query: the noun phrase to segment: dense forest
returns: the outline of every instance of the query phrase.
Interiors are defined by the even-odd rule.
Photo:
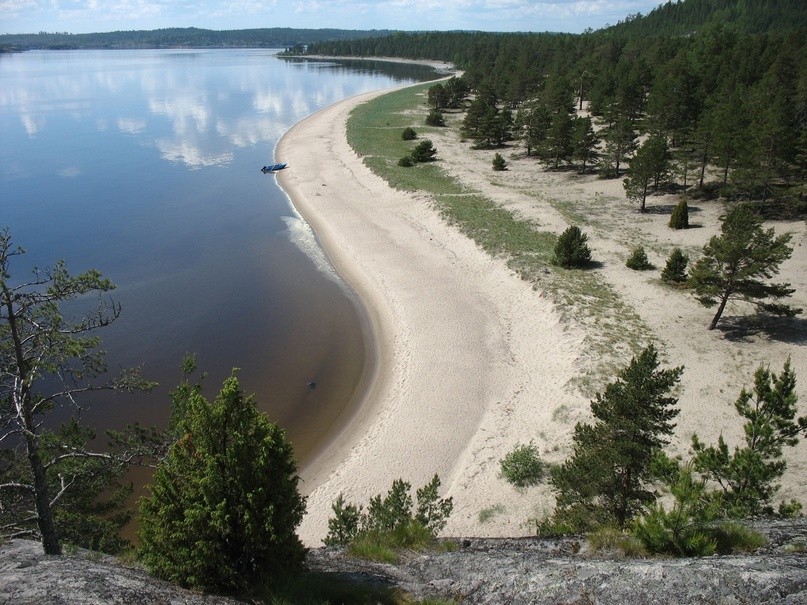
[[[55,50],[86,49],[176,48],[181,47],[234,47],[283,48],[328,40],[335,41],[345,39],[387,35],[392,32],[385,30],[351,31],[353,30],[272,28],[221,31],[195,28],[167,28],[155,30],[119,31],[104,33],[72,34],[66,33],[8,34],[0,35],[0,49],[13,50],[51,49]]]
[[[472,32],[400,33],[382,37],[324,42],[310,45],[306,53],[322,55],[388,56],[451,61],[464,71],[462,88],[472,92],[464,125],[466,135],[481,147],[496,146],[517,138],[551,168],[592,170],[596,165],[603,177],[619,177],[630,167],[631,172],[644,171],[637,196],[643,199],[649,188],[688,189],[696,196],[720,196],[761,202],[770,213],[804,213],[807,166],[807,13],[801,0],[754,1],[746,0],[689,0],[662,5],[646,16],[632,16],[611,28],[583,34],[503,34]],[[431,95],[436,110],[444,110],[457,103],[447,95]],[[637,190],[635,175],[631,175],[633,192]],[[590,114],[577,114],[585,106]]]

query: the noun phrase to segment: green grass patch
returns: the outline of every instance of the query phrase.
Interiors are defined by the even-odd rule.
[[[401,524],[392,531],[372,530],[361,533],[349,544],[348,551],[351,555],[364,559],[388,563],[397,563],[399,559],[399,553],[404,550],[419,551],[428,549],[434,542],[434,538],[427,528],[416,522]]]
[[[481,524],[484,524],[491,520],[498,515],[503,514],[506,510],[503,504],[496,504],[485,508],[480,511],[478,515],[478,519]]]
[[[639,558],[648,556],[647,551],[639,539],[628,533],[624,533],[614,528],[602,527],[587,535],[587,539],[592,550],[596,552],[600,552],[617,551],[630,558]]]
[[[753,552],[766,545],[768,541],[766,537],[760,533],[740,523],[726,522],[710,530],[709,535],[715,539],[717,553],[723,555]]]

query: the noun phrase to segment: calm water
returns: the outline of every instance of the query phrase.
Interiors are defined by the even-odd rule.
[[[239,367],[242,386],[257,396],[260,406],[287,429],[303,459],[337,420],[358,383],[366,361],[365,341],[354,301],[329,268],[307,225],[299,219],[272,175],[263,175],[258,168],[272,161],[276,141],[289,126],[320,108],[357,93],[430,78],[428,70],[396,65],[284,61],[265,50],[143,50],[139,51],[47,51],[0,56],[0,227],[9,226],[15,241],[29,252],[16,263],[15,277],[63,258],[74,273],[95,266],[119,286],[113,295],[123,305],[123,316],[101,333],[111,368],[143,364],[145,375],[160,382],[159,390],[150,396],[124,396],[93,403],[88,417],[101,428],[134,422],[164,424],[169,409],[167,392],[180,380],[179,362],[186,353],[196,353],[199,368],[208,372],[207,389],[211,396],[233,367]]]

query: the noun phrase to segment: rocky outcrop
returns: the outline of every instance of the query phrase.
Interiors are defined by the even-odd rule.
[[[64,556],[51,556],[43,554],[41,543],[28,540],[12,540],[0,546],[0,603],[13,605],[244,605],[241,601],[184,590],[164,581],[155,579],[142,570],[124,566],[116,558],[80,550]]]
[[[584,540],[496,539],[461,539],[457,551],[412,556],[401,564],[393,566],[354,561],[336,549],[319,549],[310,553],[310,565],[314,568],[352,574],[367,581],[383,582],[400,586],[419,598],[430,597],[454,598],[462,604],[611,605],[687,604],[756,605],[768,604],[807,605],[807,519],[794,522],[768,523],[755,527],[770,538],[768,546],[752,555],[707,557],[694,559],[626,559],[615,554],[591,553]]]
[[[768,545],[754,554],[683,559],[627,559],[616,554],[592,553],[584,539],[545,540],[534,538],[504,539],[459,539],[455,551],[407,555],[398,566],[356,560],[337,547],[310,550],[307,563],[312,570],[338,574],[358,582],[397,586],[418,598],[435,597],[454,599],[461,604],[564,605],[763,605],[768,604],[807,605],[807,518],[794,521],[760,523],[754,527],[769,538]],[[141,570],[124,566],[114,558],[81,551],[58,558],[44,555],[38,542],[14,540],[0,546],[0,603],[74,605],[215,605],[235,605],[241,601],[187,591],[155,579]]]

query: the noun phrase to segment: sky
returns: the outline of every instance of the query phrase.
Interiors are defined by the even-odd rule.
[[[579,33],[588,28],[597,29],[637,13],[646,14],[665,0],[292,0],[0,0],[0,33],[17,33],[58,32],[82,33],[124,30],[147,30],[171,27],[194,27],[218,30],[281,27],[308,28],[428,30],[433,31],[455,30],[559,32]]]

